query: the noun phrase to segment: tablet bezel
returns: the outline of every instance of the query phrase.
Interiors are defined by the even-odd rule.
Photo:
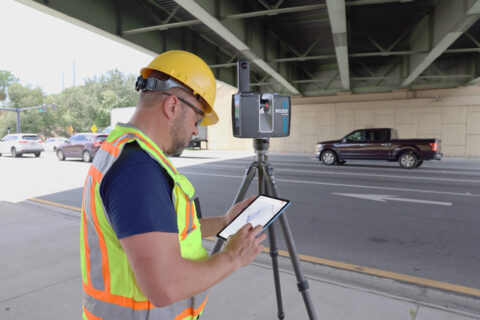
[[[280,208],[278,212],[264,225],[262,231],[260,232],[264,232],[268,227],[278,216],[284,212],[286,208],[290,205],[291,201],[286,199],[281,198],[268,195],[264,194],[260,194],[246,207],[234,218],[224,227],[217,233],[217,237],[225,241],[228,239],[220,235],[223,231],[239,217],[256,201],[262,196],[269,198],[286,202],[282,208]]]

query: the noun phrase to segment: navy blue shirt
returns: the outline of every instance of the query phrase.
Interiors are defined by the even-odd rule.
[[[100,187],[100,194],[103,200],[106,212],[111,221],[113,229],[119,239],[138,234],[156,231],[178,233],[177,218],[172,199],[173,181],[164,168],[139,146],[136,142],[125,144],[123,152],[104,177]]]

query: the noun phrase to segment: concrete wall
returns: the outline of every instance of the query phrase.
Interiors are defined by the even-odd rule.
[[[291,135],[286,138],[274,138],[270,140],[270,151],[283,152],[300,152],[313,153],[317,142],[324,140],[337,139],[356,129],[371,127],[391,127],[398,130],[400,138],[438,138],[442,140],[442,151],[445,156],[458,157],[480,157],[480,85],[453,89],[414,91],[402,90],[390,93],[372,94],[354,94],[309,98],[292,98],[292,112]],[[252,139],[240,139],[232,137],[231,114],[231,95],[237,92],[237,88],[222,84],[218,88],[216,107],[221,120],[218,124],[209,128],[209,149],[252,150]]]

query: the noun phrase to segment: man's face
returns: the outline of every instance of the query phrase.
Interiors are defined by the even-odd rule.
[[[180,155],[188,145],[193,135],[198,135],[198,124],[202,122],[203,116],[199,115],[195,110],[182,101],[177,99],[178,103],[182,105],[182,111],[177,118],[173,121],[170,132],[171,140],[170,148],[167,150],[167,154],[174,155]],[[204,111],[204,107],[191,95],[186,94],[184,95],[178,95],[181,99],[186,101],[202,111]]]

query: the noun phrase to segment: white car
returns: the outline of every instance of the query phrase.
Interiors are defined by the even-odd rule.
[[[29,153],[34,153],[35,157],[39,157],[42,151],[44,151],[43,142],[40,137],[36,134],[31,134],[22,133],[18,134],[10,134],[4,137],[0,141],[0,155],[5,154],[9,154],[13,157],[18,157],[24,154]]]
[[[45,141],[44,146],[45,151],[56,151],[58,146],[64,143],[68,140],[68,138],[60,137],[53,137],[55,138],[50,138]]]

